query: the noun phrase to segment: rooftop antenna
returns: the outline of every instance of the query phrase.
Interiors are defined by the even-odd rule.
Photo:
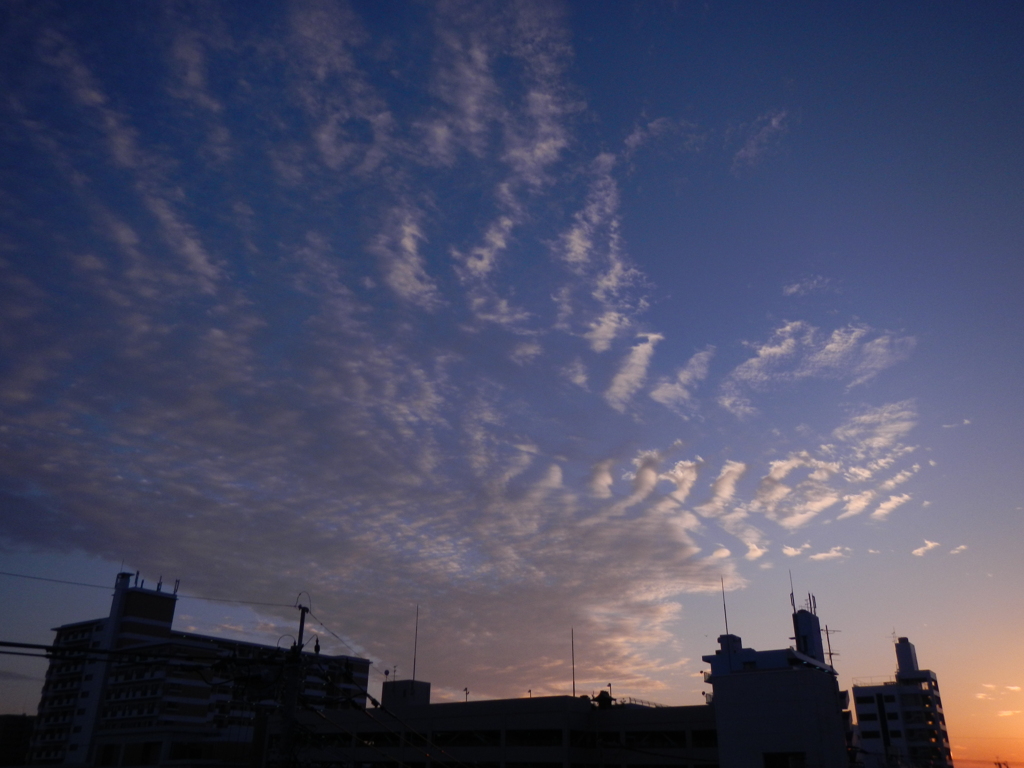
[[[415,681],[416,677],[416,669],[418,645],[418,623],[419,607],[417,603],[416,608],[415,622],[414,639],[414,654],[413,661],[412,680]]]
[[[572,685],[573,697],[576,696],[575,673],[574,639],[574,629],[575,628],[571,627],[571,656],[572,678]]]
[[[726,602],[724,583],[724,577],[720,577],[722,593],[723,609],[724,618],[725,622],[725,630],[727,636],[729,633]]]
[[[793,583],[792,572],[790,568],[789,574],[791,590],[790,595],[791,603],[793,614],[797,613],[796,612],[795,597]]]
[[[826,624],[823,632],[825,635],[828,649],[827,653],[829,660],[829,666],[833,666],[833,656],[841,655],[837,652],[833,652],[831,648],[830,639],[830,635],[840,632],[840,630],[830,630]]]
[[[180,579],[176,579],[175,582],[173,592],[174,595],[177,595],[180,584]]]

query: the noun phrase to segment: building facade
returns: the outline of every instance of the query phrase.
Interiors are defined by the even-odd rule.
[[[900,637],[895,645],[898,667],[894,679],[875,685],[854,685],[853,690],[859,733],[861,756],[865,768],[916,767],[949,768],[953,766],[948,735],[936,673],[919,668],[915,646],[905,637]]]
[[[672,706],[617,702],[605,691],[597,697],[554,696],[435,704],[402,702],[388,687],[406,685],[409,681],[385,682],[381,707],[361,711],[299,712],[293,724],[297,734],[290,749],[281,748],[287,724],[277,720],[268,740],[265,765],[275,767],[295,764],[317,768],[356,766],[424,768],[596,768],[601,765],[640,768],[718,767],[719,742],[714,709],[710,705]]]
[[[850,722],[847,693],[839,690],[835,669],[825,661],[818,618],[811,610],[800,610],[793,613],[796,647],[766,651],[743,648],[740,637],[728,634],[719,637],[720,648],[715,654],[701,657],[712,666],[705,679],[713,685],[713,703],[718,730],[720,766],[725,768],[846,768],[849,764]]]
[[[132,574],[118,574],[109,617],[57,627],[28,756],[32,765],[190,765],[203,762],[248,764],[259,712],[280,707],[291,697],[293,705],[318,710],[364,707],[369,661],[353,657],[323,655],[171,630],[177,596],[171,592],[131,584]]]

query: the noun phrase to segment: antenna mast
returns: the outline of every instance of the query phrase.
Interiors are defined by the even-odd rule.
[[[574,629],[575,628],[571,627],[571,655],[572,677],[572,685],[573,697],[576,696],[575,673],[574,639]]]
[[[724,586],[724,577],[720,577],[721,583],[722,592],[723,608],[723,612],[725,621],[725,625],[726,635],[730,634],[729,633],[727,613],[725,593]]]
[[[831,648],[830,635],[840,632],[840,630],[830,630],[827,625],[824,628],[823,632],[825,636],[828,649],[827,653],[829,660],[829,665],[833,667],[833,656],[840,655],[838,652],[833,652]]]
[[[793,614],[796,614],[796,610],[794,590],[793,583],[792,572],[790,568],[789,574],[791,589],[790,595],[791,603]]]
[[[416,677],[416,668],[418,644],[418,621],[419,607],[417,603],[416,608],[415,624],[414,637],[414,651],[412,675],[412,680],[415,681]]]

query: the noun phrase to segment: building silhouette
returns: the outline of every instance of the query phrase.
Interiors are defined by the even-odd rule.
[[[900,637],[895,645],[898,667],[894,679],[877,685],[854,685],[853,690],[864,768],[910,767],[951,768],[953,764],[936,673],[919,668],[914,645],[905,637]]]
[[[712,666],[705,679],[713,685],[713,702],[718,728],[720,765],[724,768],[751,766],[767,768],[844,768],[849,765],[848,751],[851,728],[847,692],[839,690],[836,671],[826,662],[821,640],[820,624],[811,597],[808,608],[793,612],[795,647],[778,650],[758,651],[743,647],[739,636],[728,634],[719,637],[720,648],[715,654],[701,657]]]
[[[596,696],[553,696],[473,701],[430,703],[431,684],[421,680],[385,680],[379,702],[367,693],[368,660],[303,652],[301,623],[298,642],[285,649],[172,630],[176,593],[131,584],[132,573],[118,574],[109,617],[57,627],[28,757],[32,765],[227,767],[396,768],[824,768],[912,766],[952,766],[935,673],[918,668],[914,647],[903,637],[896,646],[899,669],[895,679],[880,686],[854,686],[859,729],[853,727],[847,693],[839,689],[830,654],[825,653],[814,599],[792,614],[794,646],[765,652],[743,647],[740,637],[725,632],[715,653],[702,658],[711,665],[704,680],[713,687],[702,705],[666,706],[611,695],[610,687]]]
[[[355,657],[323,655],[171,630],[177,596],[171,592],[131,584],[132,573],[118,574],[108,617],[58,626],[41,696],[29,754],[30,764],[109,766],[147,765],[248,764],[262,713],[291,698],[293,705],[316,710],[364,707],[369,661]]]

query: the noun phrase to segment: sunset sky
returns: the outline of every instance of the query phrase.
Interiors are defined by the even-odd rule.
[[[732,631],[757,650],[790,645],[790,572],[799,603],[812,591],[831,638],[841,685],[894,672],[893,634],[914,641],[921,665],[938,673],[955,759],[1024,761],[1024,309],[1024,8],[1015,2],[536,2],[57,3],[13,0],[0,8],[0,571],[101,586],[78,586],[0,575],[3,640],[47,642],[55,625],[105,615],[118,569],[181,584],[181,595],[292,605],[306,591],[325,651],[367,655],[377,689],[385,669],[411,673],[415,606],[420,609],[418,677],[433,682],[435,700],[569,693],[572,628],[578,688],[675,704],[702,703],[701,659],[723,631],[722,582]],[[181,599],[174,626],[275,644],[298,625],[295,609]],[[0,712],[35,711],[44,665],[0,656]]]

